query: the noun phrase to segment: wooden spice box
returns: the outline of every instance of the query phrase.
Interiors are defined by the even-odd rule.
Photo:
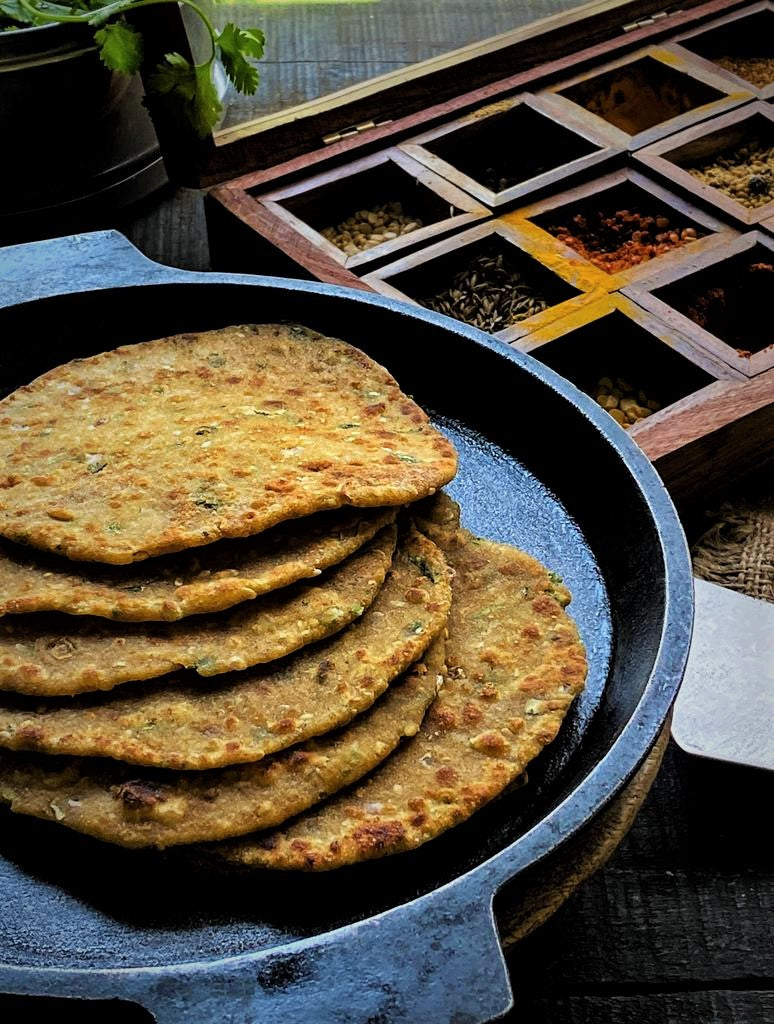
[[[752,381],[715,354],[696,345],[692,337],[677,330],[623,294],[613,292],[590,303],[580,310],[516,341],[514,345],[556,370],[594,398],[596,388],[602,378],[623,378],[636,390],[659,402],[662,408],[628,428],[630,435],[657,466],[678,505],[687,507],[705,496],[717,482],[744,475],[747,467],[763,465],[774,449],[774,368],[763,372]]]
[[[669,49],[705,69],[725,76],[737,85],[750,91],[759,99],[774,99],[774,3],[770,0],[764,0],[715,20],[704,26],[678,35]],[[747,73],[757,70],[761,83],[752,81],[743,74],[744,64],[738,65],[736,71],[718,61],[728,60],[744,62],[754,60]],[[765,64],[765,68],[755,66]]]
[[[454,235],[447,239],[365,275],[363,280],[377,292],[418,305],[428,305],[427,300],[438,293],[453,287],[455,278],[480,257],[495,259],[499,256],[506,269],[519,276],[529,292],[547,304],[545,308],[507,327],[489,332],[502,341],[509,342],[576,311],[586,305],[600,294],[593,277],[579,261],[559,259],[554,262],[532,256],[525,248],[523,235],[519,229],[506,223],[503,219],[496,219]],[[467,322],[486,328],[471,317]],[[468,288],[473,293],[476,283]],[[485,275],[479,271],[479,279]]]
[[[490,216],[489,210],[467,194],[397,149],[393,148],[355,161],[344,168],[322,173],[305,180],[262,194],[261,201],[266,210],[316,247],[325,255],[347,268],[361,268],[376,261],[392,257],[402,249],[424,243],[435,237]],[[420,226],[408,233],[384,240],[358,252],[348,254],[320,233],[326,228],[336,226],[357,212],[372,205],[374,195],[401,205],[402,212]]]
[[[722,19],[771,5],[712,0],[597,38],[576,28],[575,48],[556,49],[551,32],[484,47],[471,63],[484,84],[397,117],[391,93],[379,115],[339,134],[328,145],[240,175],[212,190],[206,201],[213,265],[219,269],[302,276],[378,292],[418,304],[441,299],[470,260],[494,257],[545,291],[546,308],[490,333],[543,359],[587,389],[592,374],[635,377],[664,392],[664,406],[630,431],[682,497],[723,483],[774,453],[774,374],[765,351],[744,358],[724,344],[710,344],[678,310],[669,311],[659,289],[748,250],[744,232],[753,222],[772,229],[774,210],[762,209],[757,220],[745,216],[739,204],[723,200],[668,157],[675,145],[709,137],[717,130],[730,140],[754,117],[771,123],[774,106],[756,101],[754,91],[677,42]],[[624,271],[607,273],[545,230],[555,211],[590,208],[606,191],[613,206],[641,200],[646,207],[704,236]],[[421,229],[356,254],[345,254],[320,233],[357,209],[397,199],[386,171],[411,175],[425,193],[448,202],[448,217],[436,210]],[[573,101],[618,81],[617,74],[636,65],[665,106],[663,119],[627,133]],[[612,322],[618,325],[630,350],[622,370],[602,366],[613,347]],[[533,131],[516,149],[528,154],[523,173],[507,164],[509,134]],[[532,152],[546,138],[546,156]]]
[[[736,230],[631,168],[623,168],[518,209],[504,217],[504,222],[520,230],[523,248],[536,258],[546,260],[551,256],[552,265],[559,266],[564,262],[582,265],[598,290],[614,291],[632,282],[648,278],[659,268],[694,261],[698,255],[736,236]],[[617,264],[628,262],[626,246],[638,232],[641,222],[636,220],[631,230],[626,229],[619,211],[641,213],[657,222],[648,226],[647,241],[653,243],[666,232],[694,232],[698,237],[640,262],[616,270]],[[611,221],[609,236],[612,244],[621,246],[615,250],[598,248],[587,256],[570,242],[557,236],[556,225],[566,226],[583,241],[584,229],[575,225],[577,218],[592,234],[599,222]],[[615,261],[604,262],[600,257],[621,254]]]
[[[621,150],[611,139],[612,134],[607,126],[590,126],[574,116],[571,110],[558,120],[551,106],[541,97],[525,93],[482,108],[418,136],[400,146],[403,151],[493,209],[512,202],[581,171],[587,170]]]

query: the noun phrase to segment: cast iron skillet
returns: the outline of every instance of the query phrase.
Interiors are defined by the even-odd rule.
[[[501,797],[458,828],[414,852],[319,876],[212,873],[176,853],[122,851],[43,822],[0,814],[0,991],[18,994],[128,999],[144,1005],[162,1022],[395,1024],[404,1020],[477,1024],[505,1012],[511,998],[492,908],[494,895],[587,824],[635,771],[660,730],[684,669],[692,619],[691,573],[683,536],[666,491],[643,454],[595,404],[538,362],[459,323],[394,301],[316,283],[178,271],[153,264],[112,231],[0,250],[0,362],[3,388],[11,389],[61,361],[152,337],[243,322],[294,320],[355,343],[386,365],[458,444],[461,471],[449,490],[461,501],[466,525],[486,536],[518,543],[563,576],[573,595],[572,610],[590,654],[589,682],[557,739],[529,770],[529,785]]]

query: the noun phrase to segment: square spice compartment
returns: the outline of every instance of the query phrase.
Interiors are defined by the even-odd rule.
[[[701,67],[664,48],[651,47],[554,85],[539,95],[552,105],[558,116],[564,116],[566,111],[572,111],[577,118],[590,125],[606,125],[611,141],[625,149],[634,150],[694,123],[716,115],[751,99],[752,92],[729,81],[727,77]]]
[[[432,309],[481,329],[504,341],[512,341],[583,306],[598,294],[590,294],[594,286],[582,273],[574,274],[571,269],[545,266],[520,247],[521,233],[498,221],[491,221],[461,233],[365,275],[363,281],[380,293]]]
[[[491,212],[460,190],[396,149],[390,149],[282,188],[257,194],[256,198],[268,213],[320,250],[325,256],[351,270],[389,258],[402,249],[419,245],[431,238],[488,217]]]
[[[644,148],[634,155],[636,160],[744,224],[752,225],[774,216],[774,108],[766,102],[758,101]]]
[[[774,367],[774,319],[771,314],[774,291],[774,239],[755,230],[739,237],[721,249],[706,253],[690,265],[671,272],[660,273],[647,282],[625,288],[625,294],[691,339],[698,346],[750,377]]]
[[[542,99],[529,94],[524,94],[479,109],[459,119],[416,137],[401,145],[401,150],[493,209],[602,162],[622,150],[609,141],[610,132],[605,126],[594,128],[581,122],[568,110],[561,119]]]
[[[698,356],[681,338],[668,337],[663,325],[620,296],[614,296],[593,304],[579,314],[543,331],[534,333],[517,345],[554,369],[596,400],[626,429],[705,387],[721,376],[729,376],[729,370],[722,362]]]
[[[659,266],[676,264],[737,235],[736,231],[634,170],[621,169],[591,182],[572,188],[506,215],[502,220],[523,229],[527,251],[539,258],[544,258],[547,251],[553,251],[559,259],[581,261],[589,267],[589,274],[596,275],[598,287],[606,291],[613,291],[628,283],[648,276]]]
[[[691,59],[705,69],[719,72],[735,83],[749,90],[757,97],[763,99],[774,97],[774,2],[765,0],[745,7],[739,11],[677,36],[668,48]]]
[[[762,432],[771,433],[771,419],[767,410],[774,381],[774,370],[750,380],[620,293],[606,295],[576,313],[514,343],[567,378],[604,405],[609,405],[608,395],[620,402],[630,395],[640,409],[649,401],[662,406],[624,427],[657,468],[675,501],[695,501],[707,493],[708,488],[722,485],[759,457]],[[631,391],[618,386],[620,379]],[[625,410],[633,409],[628,401]]]

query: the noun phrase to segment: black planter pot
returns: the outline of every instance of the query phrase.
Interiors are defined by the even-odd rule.
[[[0,33],[0,136],[5,154],[0,164],[0,242],[82,228],[111,212],[148,195],[167,180],[154,127],[142,103],[143,91],[140,79],[110,73],[100,62],[91,31],[81,26],[55,24]]]

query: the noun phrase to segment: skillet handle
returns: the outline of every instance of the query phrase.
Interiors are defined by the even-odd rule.
[[[504,1013],[512,1004],[510,986],[489,898],[478,892],[459,895],[441,890],[423,899],[316,940],[302,942],[264,954],[205,965],[191,973],[182,968],[179,975],[168,973],[138,998],[161,1024],[222,1024],[459,1024],[483,1024]]]
[[[45,297],[105,288],[108,281],[111,287],[157,281],[187,280],[191,273],[163,266],[145,257],[125,236],[114,230],[105,230],[16,245],[0,249],[0,308]]]

